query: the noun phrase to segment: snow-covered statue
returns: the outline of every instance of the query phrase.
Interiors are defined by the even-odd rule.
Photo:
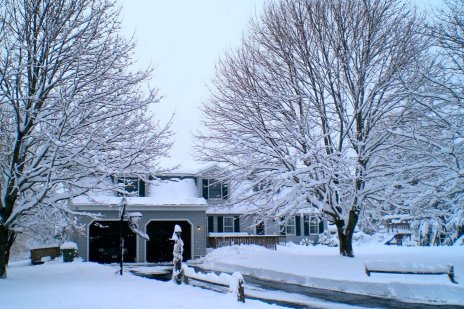
[[[182,282],[184,274],[182,267],[183,255],[183,248],[184,244],[181,238],[181,234],[182,230],[180,226],[179,225],[175,225],[174,231],[172,237],[170,238],[174,241],[173,256],[173,262],[174,266],[173,273],[173,279],[179,284]]]

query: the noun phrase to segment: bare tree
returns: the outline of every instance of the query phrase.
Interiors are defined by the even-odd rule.
[[[398,151],[414,159],[407,176],[401,173],[397,176],[410,180],[409,184],[404,185],[398,192],[404,202],[403,210],[417,217],[426,218],[422,224],[430,227],[425,231],[446,239],[445,243],[450,244],[464,233],[464,184],[463,180],[464,152],[464,1],[460,0],[445,1],[445,7],[437,12],[435,22],[429,29],[429,39],[434,45],[434,49],[438,57],[438,68],[431,73],[427,74],[428,84],[427,89],[420,91],[414,90],[410,92],[419,103],[414,118],[405,123],[405,128],[397,135],[408,140]],[[430,243],[440,243],[439,237],[430,237]]]
[[[54,207],[69,213],[65,201],[75,196],[110,183],[108,177],[129,173],[142,177],[157,169],[156,159],[165,154],[170,147],[168,126],[162,126],[149,115],[148,109],[150,104],[158,101],[156,90],[141,88],[148,81],[150,70],[135,72],[131,68],[134,44],[119,36],[120,22],[115,1],[79,0],[0,0],[0,196],[0,278],[5,278],[10,247],[14,241],[15,233],[21,226],[22,218],[37,211],[42,207]]]
[[[428,48],[422,33],[423,26],[413,9],[398,0],[335,0],[325,1],[303,0],[284,0],[277,4],[269,3],[262,17],[254,22],[240,49],[227,55],[218,65],[211,101],[204,105],[206,131],[201,135],[198,148],[204,158],[225,164],[236,193],[231,197],[232,202],[250,204],[250,210],[277,217],[293,214],[303,209],[324,214],[337,226],[341,255],[353,257],[352,236],[363,208],[370,200],[374,201],[384,185],[378,180],[393,172],[377,154],[391,146],[393,133],[414,103],[408,90],[419,87],[419,68],[423,66]]]

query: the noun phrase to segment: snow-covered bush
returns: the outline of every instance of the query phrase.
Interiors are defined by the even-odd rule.
[[[336,247],[338,246],[338,242],[337,238],[328,231],[327,230],[320,234],[319,233],[318,244],[319,244],[331,247]]]
[[[412,247],[417,246],[417,241],[413,238],[415,237],[405,237],[402,241],[402,245],[405,246]]]
[[[464,235],[463,235],[455,241],[453,245],[456,246],[464,246]]]
[[[307,238],[305,238],[300,241],[300,245],[305,246],[315,245],[314,244],[314,243],[311,239]]]

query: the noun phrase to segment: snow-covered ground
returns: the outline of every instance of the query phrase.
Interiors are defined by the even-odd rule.
[[[204,258],[196,262],[211,269],[252,275],[260,278],[359,294],[371,295],[411,302],[435,304],[464,305],[464,246],[444,247],[401,247],[372,244],[355,247],[356,258],[345,258],[338,255],[338,249],[321,246],[302,246],[290,244],[275,251],[256,246],[236,246],[217,249],[211,252]],[[32,266],[29,261],[10,263],[8,270],[8,279],[0,281],[0,308],[12,309],[31,308],[194,308],[266,308],[271,305],[248,299],[245,304],[237,302],[235,295],[214,292],[183,284],[179,286],[172,282],[164,282],[138,277],[129,273],[119,276],[117,267],[86,262],[63,263],[59,258],[41,265]],[[453,284],[446,275],[425,275],[373,274],[367,277],[364,267],[365,263],[397,268],[436,269],[446,268],[449,263],[454,266],[457,284]],[[309,303],[318,308],[348,308],[349,306],[332,304],[289,293],[283,294],[275,291],[262,296],[266,298],[298,301],[302,303]],[[136,268],[140,271],[153,272],[153,268],[144,266]]]
[[[8,279],[0,281],[0,309],[45,308],[49,309],[106,308],[187,308],[191,309],[202,308],[267,308],[271,306],[262,302],[251,300],[247,300],[245,304],[237,302],[235,295],[220,293],[186,285],[179,286],[172,282],[163,282],[137,277],[129,273],[119,276],[115,267],[86,262],[65,263],[58,261],[51,261],[41,265],[31,266],[30,261],[14,262],[8,267]]]
[[[238,271],[246,275],[251,275],[259,278],[294,283],[307,286],[365,295],[370,295],[410,302],[437,304],[464,305],[464,246],[444,247],[407,247],[387,246],[379,244],[366,244],[354,247],[356,257],[352,258],[338,256],[338,248],[332,248],[324,246],[303,246],[290,244],[284,247],[280,245],[276,251],[270,250],[257,246],[235,246],[216,249],[208,254],[202,261],[202,267],[229,272]],[[458,284],[451,283],[447,275],[420,275],[386,274],[373,273],[370,277],[365,274],[365,263],[381,265],[395,269],[413,268],[419,270],[428,269],[432,270],[447,268],[449,264],[453,265]]]

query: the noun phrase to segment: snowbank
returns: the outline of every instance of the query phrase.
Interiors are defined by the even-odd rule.
[[[0,281],[0,308],[39,308],[55,309],[70,308],[74,309],[95,308],[191,308],[211,308],[212,304],[218,308],[267,308],[271,305],[249,299],[245,304],[237,302],[236,297],[230,294],[224,294],[184,285],[179,286],[172,282],[163,282],[137,277],[128,273],[121,276],[116,268],[89,262],[75,262],[71,263],[51,262],[36,266],[31,266],[29,260],[10,264],[8,271],[8,279]]]
[[[368,245],[355,248],[356,258],[343,257],[338,255],[338,248],[333,248],[321,246],[304,246],[292,245],[288,247],[279,246],[277,251],[270,250],[256,246],[235,246],[216,249],[207,255],[202,262],[202,267],[229,272],[239,271],[245,275],[249,275],[264,279],[287,282],[312,287],[364,295],[369,295],[409,302],[458,305],[464,303],[464,247],[399,247],[376,245]],[[373,274],[369,277],[365,272],[365,263],[379,260],[392,265],[399,265],[404,268],[410,265],[424,269],[445,267],[449,264],[454,266],[456,278],[459,284],[452,284],[447,275],[437,275]]]

